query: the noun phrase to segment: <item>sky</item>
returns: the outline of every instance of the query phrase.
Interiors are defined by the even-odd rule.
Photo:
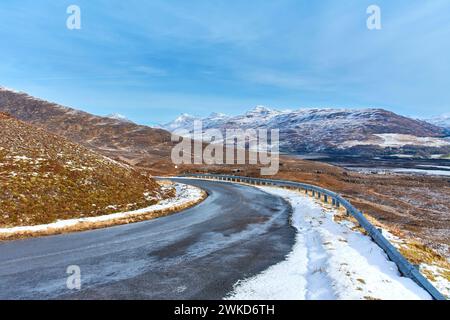
[[[280,109],[293,109],[305,107],[385,108],[404,115],[426,118],[450,111],[450,1],[446,0],[332,0],[279,0],[275,1],[253,0],[140,0],[69,0],[2,0],[0,6],[0,85],[29,93],[35,96],[100,115],[118,112],[141,124],[164,124],[184,112],[204,117],[214,111],[233,115],[243,113],[257,104]],[[369,30],[366,25],[368,5],[377,4],[381,10],[382,30]],[[78,5],[81,11],[81,30],[69,30],[66,26],[68,5]]]

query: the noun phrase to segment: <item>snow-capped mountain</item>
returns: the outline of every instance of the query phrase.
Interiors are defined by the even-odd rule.
[[[147,166],[159,174],[162,162],[167,161],[170,157],[172,143],[170,133],[165,130],[139,125],[132,123],[98,116],[79,110],[43,100],[26,94],[9,90],[4,88],[0,88],[0,112],[4,112],[27,123],[43,128],[51,133],[59,135],[96,151],[111,158],[126,161],[132,164]]]
[[[173,121],[167,124],[163,125],[163,128],[172,131],[184,129],[189,129],[193,128],[194,122],[196,120],[201,119],[185,113],[183,114],[182,114]]]
[[[282,151],[293,153],[307,153],[314,152],[350,154],[359,153],[365,153],[378,154],[403,152],[406,150],[411,153],[415,153],[419,148],[423,152],[434,153],[436,148],[450,148],[450,142],[442,139],[445,135],[444,129],[423,121],[407,118],[382,109],[316,109],[278,110],[260,106],[258,106],[244,114],[232,117],[221,114],[212,114],[205,118],[183,115],[174,121],[167,124],[164,128],[173,132],[181,128],[193,132],[193,124],[195,120],[201,120],[203,130],[212,129],[220,129],[224,134],[227,129],[280,129],[280,147]]]
[[[125,116],[119,113],[114,113],[107,115],[104,117],[111,119],[117,120],[123,122],[127,122],[132,123],[132,121],[130,120]]]
[[[426,121],[437,126],[445,128],[450,131],[450,113],[446,113],[439,116],[434,117],[424,120]]]

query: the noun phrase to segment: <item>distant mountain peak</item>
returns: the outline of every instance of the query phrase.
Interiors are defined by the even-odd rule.
[[[207,117],[210,118],[226,118],[229,117],[225,114],[223,113],[213,112]]]
[[[445,128],[449,131],[450,131],[450,113],[446,113],[426,119],[422,119],[425,121],[434,125]]]
[[[181,115],[177,117],[175,121],[183,121],[187,119],[192,119],[196,118],[194,116],[187,113],[182,113]]]
[[[390,151],[384,149],[389,143],[382,143],[382,139],[376,135],[391,134],[385,137],[393,139],[397,138],[402,139],[406,136],[411,137],[417,137],[417,139],[411,138],[417,149],[428,150],[427,152],[442,151],[436,149],[441,145],[445,147],[444,153],[450,147],[438,138],[445,136],[445,130],[427,123],[404,117],[383,109],[377,108],[354,109],[350,108],[305,108],[294,110],[278,110],[259,105],[245,113],[235,116],[225,116],[221,114],[212,114],[204,119],[202,125],[204,130],[211,129],[218,129],[224,132],[228,129],[256,129],[260,128],[271,129],[278,129],[280,133],[280,147],[283,151],[297,153],[306,153],[310,152],[323,153],[338,153],[342,154],[355,152],[379,154],[383,154]],[[184,117],[183,121],[175,120],[164,127],[171,132],[182,128],[192,134],[194,120],[199,118],[188,118]],[[409,145],[407,149],[413,149]]]
[[[15,93],[22,93],[22,92],[9,88],[1,86],[0,87],[0,91],[7,91]]]
[[[58,135],[50,133],[41,127],[32,125],[0,112],[0,164],[2,180],[0,198],[0,227],[51,223],[61,219],[94,216],[148,207],[164,194],[159,185],[147,175],[121,162],[116,161]],[[125,195],[116,192],[124,188]],[[32,207],[29,201],[32,198]]]
[[[123,122],[134,123],[125,116],[119,113],[113,113],[105,116],[108,118],[116,120]]]
[[[277,111],[262,105],[258,105],[246,113],[251,114],[256,114],[254,113],[263,114],[267,114],[275,111]]]

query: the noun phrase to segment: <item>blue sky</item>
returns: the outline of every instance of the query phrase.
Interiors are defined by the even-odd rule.
[[[0,85],[25,91],[36,96],[101,115],[118,112],[139,123],[150,124],[167,122],[183,112],[204,116],[214,111],[237,115],[258,104],[279,108],[320,107],[383,107],[405,115],[426,117],[450,111],[450,0],[398,0],[394,1],[336,0],[332,1],[290,0],[267,1],[165,0],[137,1],[95,0],[57,0],[2,0],[0,7]],[[381,7],[383,30],[370,32],[366,26],[366,7],[374,3]],[[81,6],[82,30],[66,29],[67,7],[72,4]]]

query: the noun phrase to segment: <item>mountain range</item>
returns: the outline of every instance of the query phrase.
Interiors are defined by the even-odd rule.
[[[405,117],[383,109],[305,109],[280,111],[262,106],[258,106],[244,114],[235,116],[214,113],[207,117],[202,118],[184,114],[162,127],[173,132],[183,129],[193,133],[193,123],[197,120],[202,121],[202,130],[213,129],[218,129],[225,133],[226,129],[280,129],[280,151],[297,154],[310,153],[322,153],[352,155],[358,154],[373,155],[402,153],[411,154],[429,154],[450,153],[450,141],[445,139],[448,133],[445,128],[420,120]]]
[[[104,117],[98,116],[33,97],[25,93],[18,92],[0,87],[0,110],[9,114],[16,118],[39,127],[96,151],[111,158],[144,168],[154,174],[162,174],[175,171],[170,159],[170,153],[175,144],[171,140],[171,133],[181,129],[192,131],[194,120],[202,120],[203,129],[218,129],[224,132],[228,129],[238,128],[243,129],[280,129],[280,150],[285,153],[296,154],[321,153],[343,155],[373,156],[395,154],[417,155],[422,157],[437,154],[450,154],[450,141],[446,137],[449,133],[449,129],[421,120],[405,117],[383,109],[317,109],[279,110],[259,106],[241,115],[231,116],[219,113],[214,113],[204,119],[185,114],[160,128],[145,126],[134,123],[122,116],[115,114]]]

